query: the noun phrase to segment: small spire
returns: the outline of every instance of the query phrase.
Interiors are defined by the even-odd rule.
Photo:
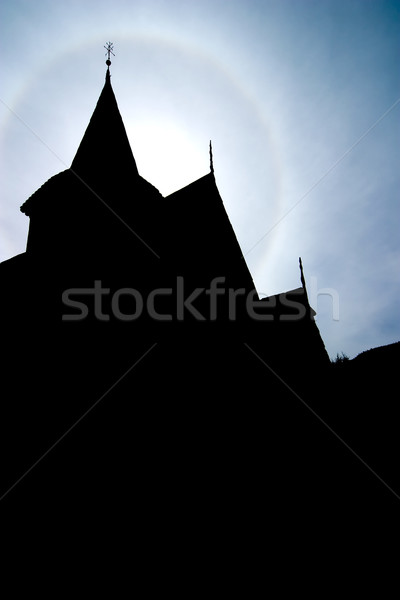
[[[302,286],[306,291],[306,287],[304,275],[302,261],[301,257],[299,257],[300,276],[301,280]]]
[[[214,173],[213,158],[212,148],[212,144],[211,139],[209,145],[210,163],[210,169],[211,173]]]
[[[307,299],[308,306],[309,304],[308,295],[306,285],[304,274],[302,261],[301,257],[299,257],[299,261],[300,273],[301,283],[304,290],[306,301]]]
[[[316,313],[310,304],[307,291],[305,279],[303,270],[303,266],[301,257],[299,257],[299,262],[301,283],[304,291],[304,295],[306,303],[311,312],[310,313],[312,320],[316,314]]]

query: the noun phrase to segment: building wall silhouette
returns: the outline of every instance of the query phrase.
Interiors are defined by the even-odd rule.
[[[26,252],[0,264],[3,343],[8,352],[3,359],[2,441],[4,452],[11,457],[4,470],[2,489],[7,490],[37,459],[41,464],[19,484],[21,503],[32,493],[48,506],[49,502],[75,504],[96,496],[129,497],[132,469],[137,470],[136,495],[152,482],[154,497],[167,487],[175,499],[186,490],[192,500],[193,490],[201,488],[204,497],[214,487],[221,503],[237,492],[237,477],[261,509],[260,477],[267,455],[276,457],[267,463],[279,482],[274,499],[278,506],[286,494],[277,490],[290,473],[291,481],[306,480],[321,501],[333,492],[330,478],[315,492],[315,474],[331,460],[330,447],[292,394],[312,393],[328,370],[329,360],[309,304],[303,276],[301,287],[271,298],[260,300],[218,190],[213,170],[186,187],[164,198],[156,188],[139,175],[107,72],[104,88],[70,169],[53,176],[23,204],[20,210],[31,219]],[[138,300],[132,289],[143,298],[143,309],[138,316]],[[212,285],[221,289],[211,302]],[[153,314],[147,310],[149,296],[153,302]],[[105,159],[104,147],[114,148]],[[55,444],[54,451],[41,458]]]

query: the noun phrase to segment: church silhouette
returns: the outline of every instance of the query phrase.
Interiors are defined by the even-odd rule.
[[[52,177],[20,207],[30,221],[26,251],[0,264],[3,354],[2,365],[1,438],[4,461],[0,493],[9,507],[18,506],[28,512],[38,508],[47,514],[67,508],[70,513],[100,514],[106,505],[140,515],[150,529],[187,528],[195,535],[205,529],[237,532],[262,527],[266,512],[295,520],[301,515],[326,515],[333,507],[356,514],[366,493],[377,492],[372,478],[316,415],[322,402],[321,385],[330,386],[331,366],[308,300],[305,278],[300,260],[300,286],[281,294],[260,299],[217,188],[211,153],[210,172],[166,198],[139,174],[111,84],[108,63],[104,87],[70,168]],[[103,147],[114,148],[104,162]]]

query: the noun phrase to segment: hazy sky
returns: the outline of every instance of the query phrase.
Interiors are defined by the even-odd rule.
[[[317,323],[331,358],[342,351],[352,357],[364,350],[399,340],[400,195],[400,1],[368,0],[122,0],[105,1],[3,0],[0,9],[1,42],[0,133],[1,196],[0,201],[0,261],[25,250],[29,219],[18,210],[21,204],[50,177],[70,166],[104,83],[105,41],[113,41],[112,83],[140,173],[166,195],[209,172],[208,142],[212,138],[217,185],[259,292],[268,295],[299,287],[298,256],[302,257],[311,303],[317,311]],[[104,147],[104,166],[112,149]]]

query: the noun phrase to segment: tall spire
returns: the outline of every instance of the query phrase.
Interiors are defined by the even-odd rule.
[[[110,55],[114,56],[112,43],[108,42],[105,47],[107,51],[107,69],[105,83],[94,111],[71,166],[73,171],[89,183],[94,179],[98,180],[101,175],[111,174],[117,176],[123,173],[131,176],[138,175],[138,171],[112,87],[109,68],[111,64]]]

